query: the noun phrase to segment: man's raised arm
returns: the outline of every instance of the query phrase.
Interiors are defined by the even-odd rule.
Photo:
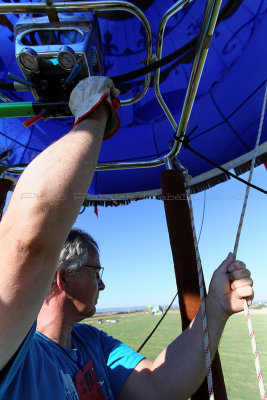
[[[201,384],[206,375],[202,319],[200,310],[188,328],[167,347],[161,353],[154,362],[144,359],[139,363],[123,385],[120,395],[120,400],[140,400],[144,399],[157,400],[185,400],[192,396]],[[217,349],[224,327],[230,315],[243,310],[243,298],[247,299],[250,306],[253,297],[252,280],[250,277],[250,272],[246,267],[244,263],[240,261],[234,261],[233,255],[230,253],[227,258],[214,273],[210,285],[208,294],[206,298],[206,310],[209,333],[209,340],[211,357],[213,358]]]
[[[75,127],[66,135],[54,143],[34,159],[25,170],[18,182],[7,210],[0,225],[0,369],[2,369],[14,354],[28,333],[38,314],[50,285],[53,279],[60,250],[69,231],[74,223],[83,201],[81,194],[86,193],[90,185],[94,172],[104,134],[107,136],[119,127],[114,124],[114,117],[109,95],[114,89],[112,82],[106,78],[92,77],[82,83],[82,90],[74,89],[70,106],[76,118]],[[88,101],[88,91],[93,78],[91,95],[93,102]],[[114,125],[107,130],[109,110],[113,116],[109,119]]]

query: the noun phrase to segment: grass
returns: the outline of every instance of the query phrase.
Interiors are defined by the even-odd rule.
[[[239,314],[231,317],[228,322],[221,340],[219,350],[224,376],[228,396],[228,400],[251,400],[260,399],[256,373],[249,335],[246,321],[244,314]],[[113,316],[97,316],[85,322],[92,324],[137,350],[159,320],[160,316],[153,316],[140,311],[136,313],[117,314]],[[154,360],[157,356],[175,337],[181,333],[181,328],[179,310],[169,312],[155,333],[142,350],[141,353],[149,359]],[[267,314],[252,314],[253,325],[256,336],[263,376],[266,385],[267,373],[267,337],[266,332]],[[118,319],[118,323],[112,324],[104,321],[112,318]],[[100,326],[97,321],[100,317],[104,320]]]

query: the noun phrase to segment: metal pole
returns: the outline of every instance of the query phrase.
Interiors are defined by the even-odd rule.
[[[222,0],[208,0],[204,16],[195,58],[192,68],[183,108],[179,125],[177,131],[177,136],[182,139],[186,130],[188,122],[195,98],[196,93],[203,69],[218,16]],[[97,171],[145,168],[157,167],[164,164],[166,158],[172,159],[178,154],[182,146],[181,142],[176,140],[173,147],[170,152],[161,157],[155,159],[151,161],[104,163],[99,164],[95,167]],[[125,4],[130,5],[131,10],[126,10],[135,14],[135,6],[130,3],[119,1],[117,2],[98,2],[100,3],[89,2],[85,3],[81,2],[57,3],[53,3],[53,7],[49,6],[58,11],[80,11],[82,10],[87,11],[92,9],[101,11],[113,9],[120,10],[125,10]],[[37,3],[37,4],[20,3],[18,4],[10,4],[0,5],[0,13],[14,13],[12,12],[25,13],[29,12],[29,6],[31,11],[45,13],[46,4]]]
[[[13,182],[9,179],[0,178],[0,222],[2,218],[2,215],[6,200],[6,198],[8,191],[12,190],[13,186]]]
[[[144,13],[137,7],[133,4],[125,1],[120,1],[84,2],[79,1],[75,2],[55,2],[50,5],[43,3],[22,3],[0,4],[0,14],[17,13],[21,14],[24,13],[39,13],[46,14],[50,17],[60,12],[78,12],[85,11],[83,12],[94,11],[126,11],[136,16],[144,26],[147,41],[146,46],[146,64],[149,65],[152,54],[152,33],[150,25]],[[121,101],[121,105],[125,105],[132,104],[140,100],[145,94],[149,88],[151,73],[147,73],[145,79],[144,85],[138,95],[133,98]]]

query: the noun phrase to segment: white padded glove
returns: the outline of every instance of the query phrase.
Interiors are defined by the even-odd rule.
[[[75,118],[74,126],[89,115],[101,102],[105,102],[108,106],[110,110],[110,115],[107,122],[104,135],[104,140],[114,135],[118,130],[120,126],[120,120],[117,111],[121,105],[117,97],[120,91],[116,89],[111,79],[103,76],[91,76],[84,79],[78,83],[71,93],[69,103],[70,110]]]

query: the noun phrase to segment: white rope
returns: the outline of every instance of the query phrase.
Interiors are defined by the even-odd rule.
[[[209,343],[208,329],[206,313],[206,307],[204,287],[204,280],[202,266],[198,246],[194,221],[192,202],[190,189],[188,186],[188,196],[190,213],[191,223],[193,234],[194,244],[195,248],[197,265],[199,285],[200,290],[201,306],[201,314],[203,329],[204,345],[206,365],[206,371],[208,387],[208,391],[210,400],[214,400],[214,395],[212,375],[211,364],[210,348]]]
[[[251,317],[249,312],[248,305],[247,301],[244,299],[243,301],[246,318],[248,325],[249,334],[251,339],[251,343],[254,357],[256,370],[259,386],[260,395],[262,400],[266,400],[266,395],[260,363],[258,351],[256,341],[255,334],[253,329]],[[251,167],[249,176],[248,183],[251,183],[258,147],[260,140],[266,107],[267,95],[267,84],[266,82],[263,104],[260,121],[256,143],[253,158],[251,163]],[[249,194],[251,186],[247,185],[245,197],[238,228],[233,254],[236,260],[236,256],[240,237],[242,227]]]
[[[210,400],[214,400],[214,393],[212,376],[210,351],[207,320],[206,313],[206,308],[204,288],[204,279],[198,246],[194,221],[192,202],[189,184],[187,186],[190,214],[192,228],[195,248],[199,282],[201,303],[201,313],[203,328],[204,343],[206,364],[206,370],[209,396]],[[257,347],[255,335],[252,324],[250,313],[249,313],[247,301],[244,298],[244,309],[248,325],[255,363],[261,398],[261,400],[267,400],[260,363]],[[260,122],[254,153],[253,160],[252,158],[250,173],[248,183],[251,183],[257,152],[262,130],[267,98],[267,84],[266,82],[265,92]],[[233,252],[235,259],[236,257],[241,231],[249,193],[250,189],[250,185],[247,185],[245,198],[242,210],[239,224]],[[190,179],[187,175],[187,180]]]

